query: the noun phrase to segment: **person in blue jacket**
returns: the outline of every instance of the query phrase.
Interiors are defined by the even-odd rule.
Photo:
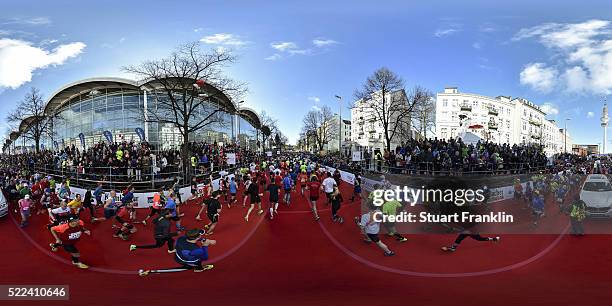
[[[544,197],[542,193],[541,195],[541,192],[536,190],[534,193],[533,198],[532,206],[534,218],[534,222],[533,225],[537,227],[539,219],[544,216]]]
[[[177,239],[175,246],[174,260],[181,265],[174,268],[151,270],[139,270],[138,272],[140,276],[145,276],[151,273],[166,273],[181,272],[189,270],[193,270],[195,272],[201,272],[213,269],[215,265],[203,265],[202,262],[209,260],[208,247],[216,244],[216,241],[204,238],[205,231],[201,229],[191,229],[183,236]]]
[[[287,173],[283,179],[282,181],[284,192],[284,202],[288,205],[286,206],[290,206],[291,197],[291,193],[293,185],[293,183],[289,173]]]

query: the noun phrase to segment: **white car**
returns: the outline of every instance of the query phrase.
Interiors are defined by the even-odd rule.
[[[587,176],[587,178],[584,183],[580,192],[580,199],[586,203],[586,213],[587,217],[612,217],[612,187],[607,177],[601,174],[592,174]]]
[[[2,192],[0,190],[0,217],[4,217],[4,216],[8,215],[8,203]]]

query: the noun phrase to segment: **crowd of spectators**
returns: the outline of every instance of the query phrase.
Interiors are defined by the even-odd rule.
[[[491,142],[478,142],[474,144],[467,144],[460,140],[453,140],[435,139],[426,139],[412,140],[397,147],[391,151],[384,151],[364,152],[360,166],[372,171],[395,173],[399,174],[456,175],[471,173],[499,173],[503,172],[516,173],[527,173],[539,170],[544,170],[550,163],[543,150],[542,146],[533,144],[521,145],[498,144]],[[342,168],[357,168],[351,156],[343,156],[332,154],[322,158],[324,163]]]
[[[159,150],[147,142],[124,142],[116,143],[100,142],[84,150],[72,145],[55,151],[49,150],[42,150],[38,152],[29,152],[21,154],[0,154],[0,162],[4,169],[16,173],[44,173],[62,176],[69,176],[92,180],[135,182],[148,181],[152,179],[172,179],[180,174],[184,166],[181,156],[182,147],[163,150]],[[251,156],[255,152],[250,152],[232,144],[226,144],[221,146],[204,142],[190,142],[188,152],[189,168],[192,174],[205,174],[213,167],[227,167],[226,153],[235,153],[237,163],[243,158]]]

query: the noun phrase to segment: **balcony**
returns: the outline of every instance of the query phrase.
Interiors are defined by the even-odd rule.
[[[491,130],[498,130],[498,124],[494,122],[489,122],[488,124],[488,128]]]
[[[493,108],[489,108],[488,110],[488,114],[491,115],[498,116],[498,114],[499,114],[497,110]]]
[[[538,121],[534,119],[530,118],[529,121],[529,123],[535,126],[539,126],[537,127],[541,126],[541,122]]]
[[[463,111],[467,111],[471,112],[472,110],[472,106],[469,104],[463,104],[460,106],[460,110]]]
[[[541,139],[541,136],[536,134],[531,134],[531,138],[534,139],[538,140]]]

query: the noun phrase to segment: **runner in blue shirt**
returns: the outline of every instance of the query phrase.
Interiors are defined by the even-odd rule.
[[[181,226],[180,217],[181,217],[180,210],[179,206],[177,206],[176,201],[176,194],[172,193],[171,193],[166,202],[166,204],[164,208],[170,213],[170,220],[175,221],[176,227],[177,227],[177,231],[184,231],[184,227]]]
[[[231,204],[233,204],[236,200],[237,188],[237,184],[235,180],[235,177],[232,177],[229,186],[229,191],[231,196],[231,200],[230,201],[227,205],[228,205],[228,208],[231,208]]]
[[[282,184],[283,184],[284,192],[284,202],[288,205],[286,206],[290,206],[290,202],[291,198],[290,199],[292,187],[293,186],[292,181],[289,174],[287,173],[283,179]]]

